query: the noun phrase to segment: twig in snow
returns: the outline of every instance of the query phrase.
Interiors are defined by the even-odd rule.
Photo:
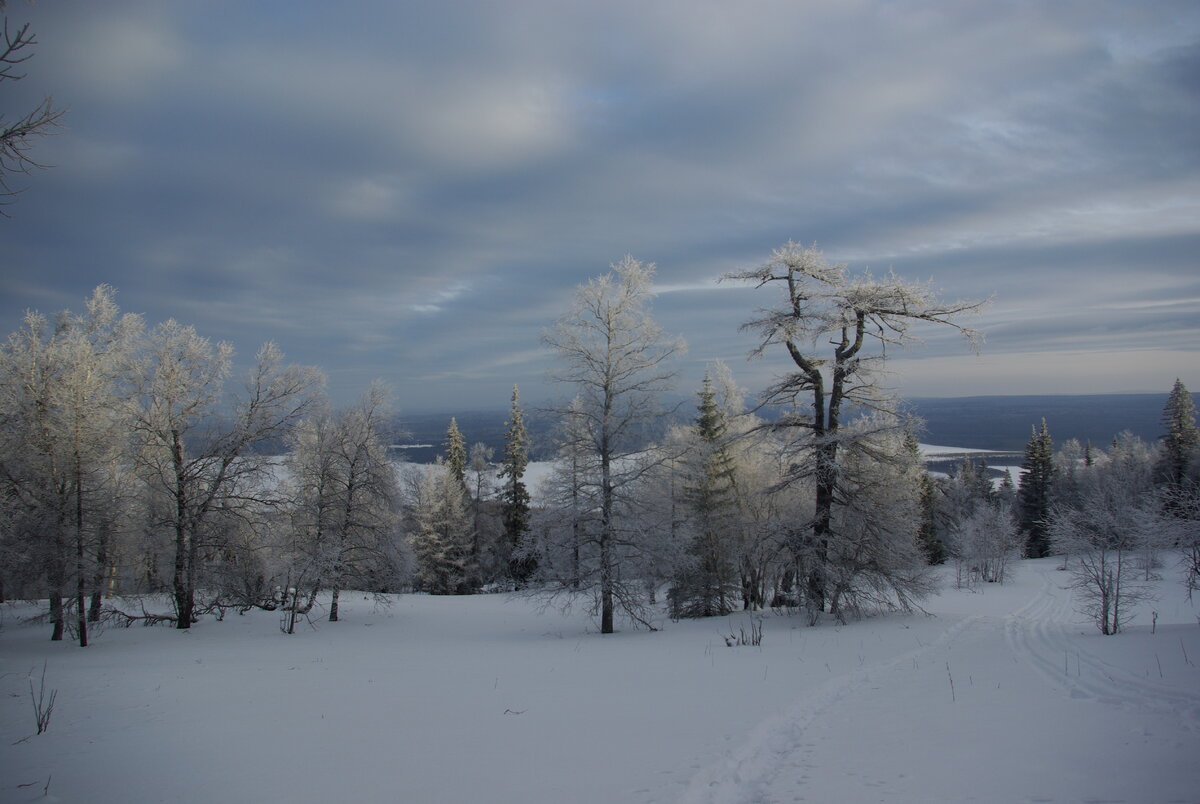
[[[955,690],[953,677],[950,670],[949,661],[946,662],[946,667],[949,680],[952,697],[952,702],[956,702]]]
[[[34,708],[37,727],[37,734],[43,734],[47,729],[53,711],[57,694],[57,689],[51,691],[48,700],[46,696],[45,685],[46,662],[44,662],[39,688],[35,696],[34,686],[31,678],[29,681],[31,702]]]

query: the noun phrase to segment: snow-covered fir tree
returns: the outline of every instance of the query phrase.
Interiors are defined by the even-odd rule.
[[[412,501],[412,525],[410,529],[410,543],[415,563],[413,581],[416,589],[433,594],[468,594],[475,591],[474,582],[476,571],[470,562],[472,528],[469,508],[463,485],[440,459],[433,467],[420,473],[415,489],[416,499]]]
[[[445,465],[450,473],[465,489],[466,485],[466,473],[468,457],[466,442],[456,422],[456,418],[452,417],[447,430],[446,443]]]
[[[685,521],[690,535],[684,559],[674,573],[668,598],[672,617],[702,617],[728,614],[740,602],[741,590],[735,538],[738,501],[734,460],[726,442],[728,431],[727,413],[718,404],[711,376],[706,374],[700,391],[697,416],[688,436],[686,450],[679,461],[684,503],[688,514]]]
[[[1162,440],[1164,447],[1160,471],[1165,483],[1177,487],[1184,482],[1190,465],[1200,459],[1200,431],[1196,424],[1196,408],[1191,394],[1180,380],[1176,379],[1163,411],[1162,422],[1166,432]]]
[[[1043,419],[1040,430],[1034,426],[1025,450],[1017,499],[1019,527],[1026,539],[1026,556],[1033,558],[1041,558],[1049,554],[1048,522],[1051,508],[1055,472],[1053,442],[1045,419]]]
[[[500,497],[504,552],[507,556],[508,572],[517,586],[525,584],[536,569],[536,556],[528,543],[530,524],[530,494],[523,479],[529,462],[529,438],[524,421],[524,414],[521,407],[518,387],[514,384],[509,417],[506,423],[504,456],[498,474],[501,482]]]

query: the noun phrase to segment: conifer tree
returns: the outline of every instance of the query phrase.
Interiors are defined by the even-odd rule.
[[[660,418],[659,394],[669,389],[675,373],[671,366],[672,358],[684,350],[682,342],[666,336],[649,313],[654,267],[627,256],[608,273],[578,288],[572,308],[542,340],[558,355],[561,367],[553,378],[574,386],[579,402],[561,412],[572,421],[565,427],[585,457],[584,496],[589,496],[598,521],[581,550],[579,585],[561,591],[571,597],[581,592],[593,594],[602,634],[614,633],[614,614],[618,608],[636,622],[648,626],[643,577],[636,565],[648,559],[645,536],[637,520],[634,504],[637,480],[646,474],[638,459],[647,453],[638,436],[643,426]]]
[[[672,617],[695,617],[724,615],[732,611],[741,594],[741,584],[732,538],[732,515],[736,506],[736,485],[734,463],[725,443],[728,424],[725,412],[717,403],[711,376],[706,374],[699,396],[698,413],[693,429],[694,444],[686,462],[685,495],[693,532],[687,559],[676,573],[668,595]]]
[[[452,416],[447,432],[447,441],[446,466],[452,477],[458,480],[465,492],[466,487],[466,479],[467,453],[465,440],[457,425],[456,419]]]
[[[469,594],[475,591],[473,584],[475,573],[470,564],[471,521],[463,485],[456,480],[448,466],[440,465],[423,474],[419,483],[419,496],[413,508],[413,526],[411,541],[415,562],[414,582],[418,588],[431,594]]]
[[[938,537],[936,520],[937,498],[937,489],[928,471],[921,471],[918,481],[919,487],[920,524],[918,534],[918,543],[929,565],[943,564],[946,558],[946,547]],[[914,461],[921,461],[919,442],[914,432],[909,431],[906,436],[904,444],[905,449]]]
[[[529,461],[528,454],[529,440],[520,404],[518,387],[514,385],[512,395],[510,416],[506,424],[505,449],[502,464],[498,474],[502,481],[501,498],[501,515],[505,542],[509,555],[509,571],[514,581],[519,585],[525,583],[536,568],[536,559],[523,550],[530,523],[530,496],[523,479]]]
[[[1177,487],[1181,484],[1200,444],[1200,432],[1196,424],[1196,408],[1191,394],[1180,380],[1176,380],[1163,411],[1162,421],[1167,433],[1163,436],[1164,453],[1160,467],[1160,474],[1169,486]]]
[[[1043,418],[1040,431],[1032,427],[1031,437],[1026,446],[1017,500],[1020,531],[1026,536],[1026,553],[1031,558],[1040,558],[1049,555],[1048,525],[1051,503],[1051,489],[1055,474],[1053,458],[1053,443],[1045,420]]]

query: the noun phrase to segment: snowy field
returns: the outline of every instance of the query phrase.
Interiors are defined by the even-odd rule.
[[[486,802],[490,804],[558,802],[1197,802],[1200,795],[1200,624],[1170,566],[1158,600],[1121,636],[1102,637],[1076,614],[1056,558],[1018,564],[1012,584],[973,591],[948,589],[928,602],[929,615],[889,616],[838,626],[805,627],[803,616],[765,615],[761,647],[728,647],[722,636],[748,626],[749,616],[663,624],[663,630],[600,636],[585,613],[540,612],[532,601],[504,596],[446,597],[400,596],[384,611],[357,595],[343,602],[343,621],[283,635],[275,613],[206,619],[187,633],[164,628],[108,629],[88,649],[47,641],[48,628],[23,624],[25,605],[0,606],[0,802]],[[38,736],[28,688],[46,661],[46,688],[59,692],[49,729]],[[1151,633],[1150,608],[1158,612],[1156,633]]]

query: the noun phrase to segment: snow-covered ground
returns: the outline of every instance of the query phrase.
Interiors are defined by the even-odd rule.
[[[343,621],[283,635],[276,614],[263,612],[204,621],[186,633],[160,627],[105,630],[88,649],[47,641],[48,628],[21,624],[28,606],[4,605],[0,642],[0,801],[127,802],[608,802],[1194,802],[1200,799],[1200,623],[1170,566],[1159,597],[1122,636],[1102,637],[1076,613],[1057,558],[1019,563],[1012,584],[973,591],[948,589],[928,602],[929,615],[884,616],[850,624],[806,627],[802,616],[765,615],[761,647],[727,647],[723,635],[748,626],[749,616],[663,624],[662,631],[598,635],[585,613],[539,612],[536,603],[508,596],[444,597],[402,596],[380,611],[361,596],[343,597]],[[39,678],[46,661],[46,687],[59,692],[47,733],[36,735],[28,681]]]

